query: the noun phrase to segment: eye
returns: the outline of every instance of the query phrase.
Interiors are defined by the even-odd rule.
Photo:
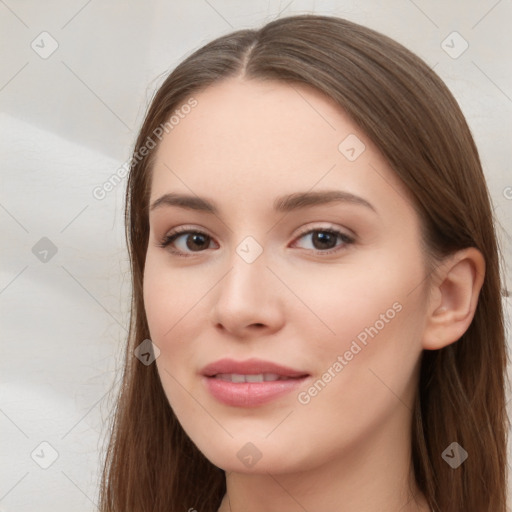
[[[210,247],[212,239],[209,235],[203,232],[185,227],[181,227],[164,236],[158,246],[162,248],[167,248],[172,253],[179,256],[186,257],[202,252]],[[333,253],[342,250],[355,241],[353,237],[346,234],[339,230],[330,227],[328,228],[322,228],[310,229],[299,236],[296,240],[307,239],[309,236],[311,248],[305,247],[305,249],[313,250],[315,253],[324,255]],[[294,246],[298,243],[294,241]]]
[[[170,252],[177,255],[186,257],[191,255],[190,252],[201,252],[206,248],[208,248],[212,240],[210,236],[200,231],[188,229],[185,227],[181,227],[166,235],[158,245],[163,248],[169,248]]]
[[[342,250],[355,241],[353,237],[333,228],[319,228],[315,229],[311,229],[299,236],[298,240],[310,238],[310,247],[306,247],[306,249],[310,249],[319,254],[330,254]],[[342,243],[337,244],[338,239]]]

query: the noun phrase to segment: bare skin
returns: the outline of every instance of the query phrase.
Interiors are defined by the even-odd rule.
[[[317,92],[307,87],[232,78],[194,95],[198,104],[162,141],[157,152],[149,204],[170,192],[205,198],[217,205],[217,214],[167,204],[150,210],[150,235],[144,278],[144,300],[152,340],[161,352],[156,362],[167,398],[186,433],[211,462],[226,471],[227,491],[218,512],[336,511],[351,512],[429,512],[429,506],[417,486],[411,466],[411,414],[417,387],[422,350],[435,350],[458,340],[472,320],[485,269],[480,252],[470,249],[454,254],[429,274],[421,244],[421,225],[407,192],[375,146],[337,106]],[[224,357],[240,360],[256,357],[298,369],[310,375],[301,388],[255,408],[224,405],[208,392],[199,371],[207,364]],[[274,200],[283,195],[330,190],[346,192],[344,200],[304,207],[287,213],[273,211]],[[250,264],[236,250],[249,235],[257,244],[241,246],[250,251],[263,250]],[[182,234],[165,248],[158,244],[180,226],[197,234]],[[258,462],[248,465],[241,456],[249,443]],[[315,391],[311,389],[319,379],[325,384]],[[341,233],[325,235],[326,228]],[[346,146],[338,147],[350,135]]]

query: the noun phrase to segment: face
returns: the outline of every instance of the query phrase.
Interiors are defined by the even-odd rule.
[[[152,341],[161,351],[155,363],[168,401],[186,433],[212,463],[230,472],[290,472],[318,467],[376,444],[387,427],[397,439],[408,439],[410,410],[416,390],[426,306],[424,255],[420,243],[420,223],[406,191],[370,140],[334,103],[313,89],[271,81],[245,81],[235,78],[214,85],[194,96],[198,104],[163,138],[156,155],[150,194],[150,235],[144,274],[144,302]]]

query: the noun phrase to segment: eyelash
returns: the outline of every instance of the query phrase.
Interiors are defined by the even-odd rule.
[[[353,244],[355,242],[355,238],[339,230],[332,227],[327,228],[318,228],[310,229],[298,235],[297,240],[307,235],[318,232],[335,235],[342,240],[343,244],[334,248],[326,250],[319,250],[311,249],[315,254],[324,255],[329,255],[346,249],[346,246]],[[179,227],[170,233],[164,236],[162,240],[156,245],[161,248],[166,248],[173,254],[180,257],[190,257],[205,251],[198,251],[194,253],[187,254],[169,247],[176,239],[185,234],[199,234],[211,239],[209,235],[201,231],[190,229],[186,227]]]

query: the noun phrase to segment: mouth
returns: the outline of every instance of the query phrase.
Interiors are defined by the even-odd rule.
[[[242,361],[237,361],[229,358],[225,358],[207,365],[201,370],[201,374],[207,377],[219,377],[225,380],[229,377],[231,379],[239,379],[232,382],[252,382],[273,381],[281,379],[301,377],[308,375],[307,373],[293,368],[272,362],[254,358]],[[255,380],[245,380],[247,379],[257,379]],[[240,380],[243,376],[244,380]]]
[[[210,395],[218,401],[226,405],[237,407],[256,407],[276,399],[294,390],[310,377],[308,373],[271,362],[255,359],[243,361],[236,361],[229,359],[223,359],[205,367],[201,372],[203,382]]]

